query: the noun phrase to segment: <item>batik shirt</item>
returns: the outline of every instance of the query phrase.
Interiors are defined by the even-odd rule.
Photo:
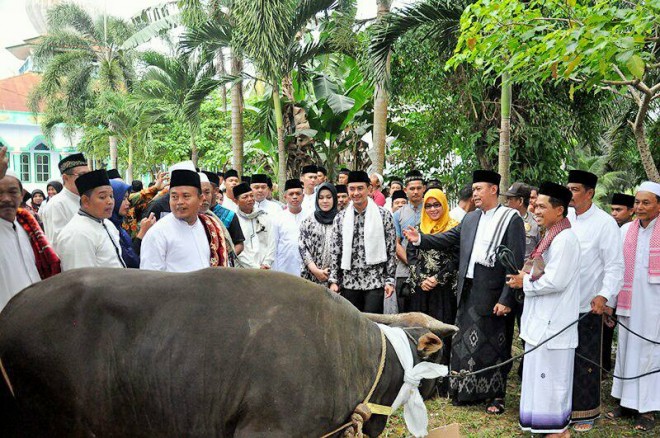
[[[330,247],[331,259],[329,283],[339,284],[343,289],[366,290],[381,288],[388,284],[394,285],[394,279],[396,271],[396,234],[391,213],[380,207],[379,211],[383,221],[387,258],[387,262],[374,265],[367,265],[364,241],[365,211],[359,212],[355,211],[355,220],[352,247],[351,269],[346,271],[341,270],[343,223],[346,210],[339,212],[334,220]]]
[[[327,282],[321,283],[309,270],[307,266],[310,262],[314,262],[319,269],[329,268],[331,260],[331,251],[330,253],[332,230],[332,224],[324,225],[317,221],[313,214],[303,221],[301,225],[299,240],[299,247],[303,265],[301,274],[303,278],[307,279],[314,282],[327,285]]]
[[[155,185],[150,187],[142,189],[139,193],[131,193],[129,196],[129,208],[122,222],[122,228],[128,232],[132,239],[135,239],[139,231],[139,224],[142,213],[148,206],[148,205],[158,193],[157,187]]]

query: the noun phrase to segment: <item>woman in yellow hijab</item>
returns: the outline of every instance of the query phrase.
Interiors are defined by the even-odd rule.
[[[457,305],[456,298],[456,284],[458,265],[458,256],[453,250],[421,250],[413,245],[407,245],[407,255],[410,272],[409,282],[411,287],[411,294],[409,298],[407,311],[416,311],[425,313],[441,321],[451,324],[455,322]],[[459,224],[449,217],[449,208],[446,196],[441,190],[433,188],[427,191],[424,198],[419,229],[423,234],[432,234],[445,232]],[[449,365],[449,355],[451,348],[451,339],[445,339],[441,362]],[[446,394],[448,390],[448,381],[444,379],[437,385],[441,394]]]

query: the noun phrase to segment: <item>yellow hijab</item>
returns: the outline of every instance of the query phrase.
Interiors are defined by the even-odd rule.
[[[433,234],[446,231],[458,225],[458,222],[450,218],[449,213],[448,202],[445,194],[439,189],[434,188],[429,190],[425,193],[421,215],[420,229],[423,234]],[[429,198],[437,200],[442,206],[443,212],[439,219],[435,221],[430,218],[426,211],[425,206]]]

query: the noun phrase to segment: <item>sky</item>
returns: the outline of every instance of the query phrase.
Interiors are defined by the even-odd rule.
[[[22,61],[16,59],[12,54],[5,50],[5,47],[20,44],[27,39],[38,35],[27,16],[26,7],[39,3],[48,4],[53,0],[0,0],[0,79],[16,75],[20,66],[22,65]],[[77,3],[82,3],[102,13],[107,7],[107,13],[128,19],[143,8],[163,3],[163,0],[76,0]],[[370,18],[376,15],[376,0],[358,0],[358,18]],[[412,0],[394,0],[394,8]]]

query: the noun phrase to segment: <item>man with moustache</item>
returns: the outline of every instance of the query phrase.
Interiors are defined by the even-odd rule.
[[[301,276],[302,262],[298,244],[300,228],[301,224],[307,216],[307,212],[303,211],[302,205],[304,196],[303,191],[303,185],[300,179],[288,179],[285,184],[284,198],[287,204],[286,209],[275,218],[273,222],[273,238],[276,250],[274,262],[272,268],[274,270],[288,273],[295,276]]]
[[[59,194],[51,199],[41,213],[41,219],[44,225],[44,231],[49,241],[54,243],[60,232],[77,213],[80,208],[80,195],[77,189],[75,182],[78,177],[90,171],[84,154],[78,153],[67,156],[58,163],[59,170],[62,175],[63,184],[64,188]]]
[[[78,212],[60,232],[54,244],[54,248],[61,258],[62,271],[86,267],[104,267],[127,268],[122,257],[119,232],[109,219],[112,215],[115,203],[113,192],[107,173],[104,169],[100,169],[80,175],[75,182],[77,190],[80,195],[80,208]]]
[[[346,185],[336,185],[335,187],[337,191],[337,206],[339,211],[345,209],[349,202],[350,202]]]
[[[490,170],[478,170],[473,173],[473,198],[477,210],[467,214],[460,225],[446,232],[432,235],[421,234],[412,226],[403,233],[409,242],[423,249],[435,249],[456,248],[460,250],[457,295],[458,306],[456,324],[460,329],[459,335],[452,340],[451,369],[457,372],[479,370],[508,360],[511,356],[511,339],[508,334],[513,330],[514,317],[510,314],[515,302],[513,290],[505,284],[507,269],[496,256],[495,251],[498,246],[504,245],[511,250],[513,262],[519,270],[523,265],[525,246],[525,232],[522,218],[515,210],[502,206],[498,203],[500,175]],[[450,380],[450,389],[455,404],[487,402],[487,412],[491,414],[503,414],[505,407],[504,402],[508,372],[512,366],[508,365],[465,378]]]
[[[624,269],[620,231],[614,219],[593,203],[598,177],[590,172],[578,170],[570,170],[567,186],[573,195],[569,209],[568,218],[574,231],[580,242],[581,255],[579,268],[581,279],[580,316],[587,314],[578,324],[578,332],[579,340],[576,352],[573,383],[572,420],[575,430],[580,432],[592,430],[596,418],[600,417],[601,391],[601,370],[583,357],[600,364],[602,356],[602,337],[603,313],[611,314],[616,305],[616,297],[621,287]]]
[[[337,214],[333,223],[330,251],[331,256],[330,273],[328,280],[330,290],[339,293],[362,312],[383,313],[384,298],[389,298],[394,292],[394,277],[396,269],[395,258],[396,249],[395,230],[391,213],[378,205],[369,197],[371,180],[365,171],[352,171],[348,177],[348,189],[351,201],[347,208]]]
[[[210,172],[201,172],[200,179],[202,194],[204,199],[202,203],[200,212],[212,218],[216,219],[220,222],[219,226],[225,231],[225,238],[232,242],[227,242],[229,247],[227,251],[231,252],[233,247],[234,256],[240,254],[243,249],[244,236],[241,229],[239,221],[235,213],[230,210],[224,208],[217,203],[219,190],[219,179],[216,173]]]
[[[238,266],[245,268],[260,269],[270,269],[273,264],[275,256],[275,242],[273,236],[271,217],[265,211],[256,209],[255,198],[251,189],[246,183],[242,183],[233,188],[238,203],[239,209],[237,213],[241,228],[245,231],[246,238],[243,252],[238,257]]]
[[[190,272],[209,267],[228,267],[228,245],[223,232],[211,218],[199,213],[204,198],[202,194],[200,176],[194,171],[181,169],[172,172],[170,184],[170,208],[172,212],[156,223],[146,235],[142,243],[140,259],[140,268],[145,269],[172,272]]]
[[[265,211],[271,219],[278,215],[284,209],[277,203],[268,199],[268,197],[270,190],[268,182],[269,182],[269,177],[264,174],[252,174],[250,186],[255,200],[255,209]]]

